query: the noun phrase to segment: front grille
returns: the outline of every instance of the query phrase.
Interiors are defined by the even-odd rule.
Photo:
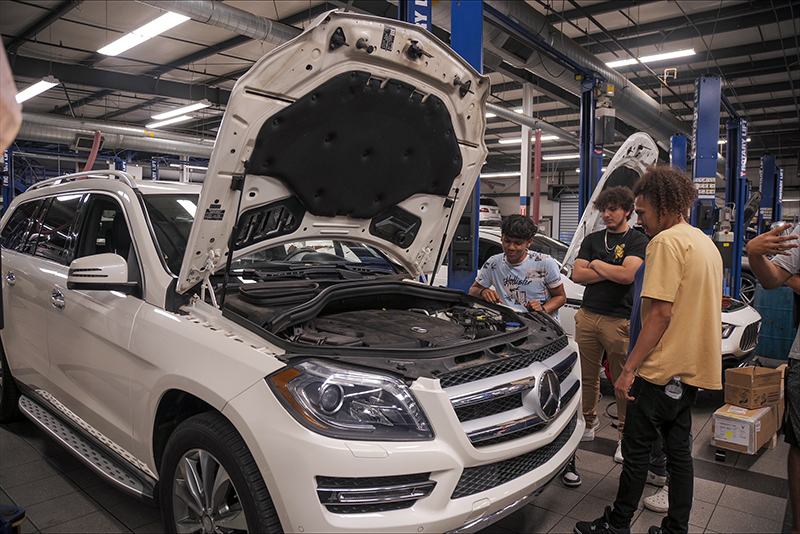
[[[456,413],[460,422],[464,422],[493,415],[518,408],[522,406],[522,393],[513,395],[496,400],[479,403],[479,404],[456,408]]]
[[[761,321],[757,321],[747,326],[744,331],[739,346],[742,351],[749,351],[755,348],[758,342],[761,325]]]
[[[507,358],[490,363],[462,370],[444,374],[440,376],[441,387],[446,388],[471,382],[485,378],[503,374],[527,367],[534,362],[544,361],[568,345],[566,336],[548,345],[533,352]]]
[[[538,449],[517,457],[482,466],[466,468],[463,473],[450,499],[455,499],[479,493],[496,487],[522,476],[539,467],[554,457],[557,452],[561,450],[572,435],[575,429],[577,421],[577,412],[563,431],[550,443]]]

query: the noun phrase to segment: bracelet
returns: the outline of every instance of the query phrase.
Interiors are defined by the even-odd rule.
[[[483,300],[483,295],[484,291],[485,291],[490,288],[482,288],[479,294],[479,295]]]

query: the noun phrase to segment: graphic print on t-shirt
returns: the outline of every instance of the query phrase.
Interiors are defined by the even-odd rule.
[[[547,269],[544,267],[539,267],[535,268],[525,268],[525,280],[513,273],[503,279],[503,285],[505,292],[513,298],[515,304],[524,306],[528,301],[527,295],[524,288],[533,282],[539,282],[544,283],[547,278]],[[550,298],[550,294],[547,287],[543,286],[546,300]]]

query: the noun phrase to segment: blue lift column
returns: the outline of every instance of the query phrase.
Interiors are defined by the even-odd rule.
[[[713,231],[713,218],[716,190],[716,181],[720,117],[721,87],[721,78],[708,76],[696,79],[694,102],[692,155],[693,164],[692,177],[698,192],[698,199],[695,204],[695,208],[692,213],[691,224],[710,236]]]
[[[769,230],[770,224],[775,221],[779,221],[781,216],[782,185],[776,164],[774,155],[768,154],[761,157],[760,170],[759,189],[763,196],[759,211],[758,224],[758,232],[759,234]]]
[[[480,186],[480,179],[478,179],[472,192],[472,197],[459,221],[451,247],[448,265],[448,287],[459,289],[467,292],[475,280],[478,268],[478,238]],[[451,48],[481,74],[483,70],[483,16],[484,2],[481,0],[451,1]],[[424,1],[418,0],[415,4]],[[470,192],[460,192],[465,194]]]
[[[11,164],[12,157],[10,149],[6,149],[3,153],[2,182],[2,199],[3,203],[2,212],[4,214],[14,197],[13,190],[13,178]]]
[[[670,166],[675,169],[685,173],[687,165],[687,138],[683,135],[675,135],[670,138]]]
[[[729,226],[732,234],[732,239],[722,241],[724,236],[720,235],[715,240],[719,246],[729,243],[732,249],[730,267],[724,269],[724,287],[729,288],[729,296],[739,299],[741,284],[741,265],[744,237],[744,232],[748,222],[743,219],[744,206],[748,199],[748,183],[746,177],[747,151],[747,138],[748,124],[746,119],[737,117],[727,122],[726,163],[726,207],[731,205],[736,212],[731,221],[726,221],[721,217],[719,234],[723,233],[723,225]]]
[[[157,157],[151,157],[151,173],[150,178],[153,182],[159,180],[159,176],[158,159]]]
[[[596,78],[592,76],[582,76],[580,84],[581,88],[580,143],[579,212],[579,216],[583,214],[591,198],[595,186],[599,178],[599,170],[602,166],[602,148],[600,148],[600,164],[595,172],[592,173],[595,149],[594,143],[595,131],[595,106],[594,89],[597,82]]]

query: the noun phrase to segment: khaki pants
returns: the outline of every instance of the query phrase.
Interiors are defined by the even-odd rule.
[[[602,315],[581,308],[575,315],[575,340],[578,345],[582,371],[582,389],[583,401],[582,408],[587,428],[591,428],[595,423],[597,416],[596,410],[599,398],[600,372],[604,351],[607,355],[613,381],[617,380],[626,361],[629,343],[629,334],[630,320],[626,319]],[[627,401],[617,401],[619,439],[622,439]]]

